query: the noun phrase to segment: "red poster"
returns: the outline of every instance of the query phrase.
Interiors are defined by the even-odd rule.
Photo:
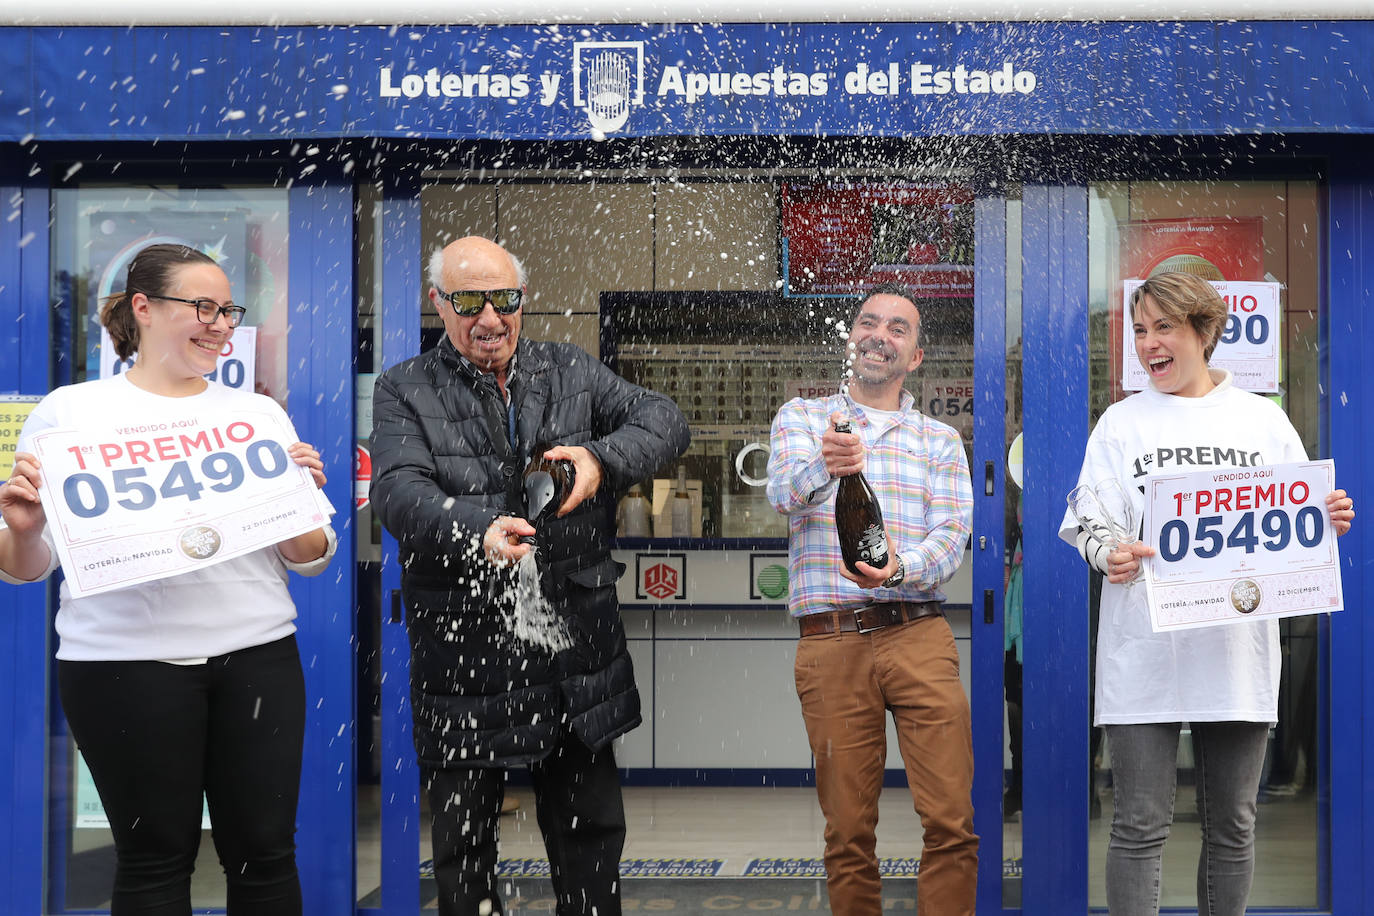
[[[1258,218],[1194,218],[1141,221],[1127,223],[1124,228],[1124,246],[1122,254],[1122,279],[1145,279],[1157,272],[1176,271],[1196,274],[1208,280],[1223,281],[1263,281],[1263,254],[1262,221]]]
[[[885,282],[905,282],[918,296],[940,298],[973,296],[973,192],[968,188],[950,185],[886,184],[784,184],[782,188],[782,224],[786,245],[787,295],[855,295],[868,287]]]

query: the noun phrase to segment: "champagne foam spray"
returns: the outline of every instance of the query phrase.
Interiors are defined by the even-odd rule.
[[[514,606],[501,612],[508,631],[519,641],[545,649],[552,653],[571,648],[572,642],[564,622],[553,609],[543,592],[540,573],[536,561],[536,550],[532,549],[516,563]]]

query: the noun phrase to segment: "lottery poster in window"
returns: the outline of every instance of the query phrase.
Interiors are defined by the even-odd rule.
[[[1335,489],[1334,462],[1327,460],[1244,468],[1233,468],[1145,478],[1144,538],[1158,553],[1144,563],[1144,577],[1152,625],[1156,632],[1231,624],[1245,621],[1339,611],[1344,607],[1336,535],[1330,524],[1325,497]]]
[[[176,575],[234,558],[323,526],[334,510],[307,472],[286,454],[295,438],[281,415],[245,408],[199,415],[171,414],[142,417],[104,430],[49,429],[33,437],[33,448],[43,467],[42,501],[72,597],[82,597]]]
[[[815,183],[791,182],[782,184],[781,217],[782,222],[785,296],[853,296],[876,284],[901,282],[922,298],[964,298],[973,296],[973,189],[957,184],[834,182]]]
[[[1257,393],[1274,393],[1280,391],[1280,358],[1279,335],[1282,317],[1280,305],[1281,284],[1268,282],[1237,282],[1211,281],[1212,285],[1227,304],[1228,316],[1218,343],[1208,363],[1211,368],[1231,370],[1233,387]],[[1136,355],[1133,325],[1128,322],[1122,337],[1123,389],[1128,390],[1143,390],[1149,387],[1149,377]],[[1123,315],[1129,316],[1131,297],[1144,281],[1128,280],[1123,283]]]
[[[8,480],[13,470],[14,457],[22,428],[29,415],[41,399],[41,396],[7,395],[0,395],[0,484]]]

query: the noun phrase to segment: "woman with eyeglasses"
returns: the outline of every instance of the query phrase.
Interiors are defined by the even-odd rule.
[[[302,904],[293,846],[305,713],[304,682],[294,634],[296,611],[287,590],[288,569],[311,576],[324,570],[336,546],[328,525],[243,556],[153,581],[73,599],[64,581],[56,620],[59,691],[69,726],[96,784],[118,853],[111,905],[112,915],[190,913],[191,877],[201,837],[202,795],[208,802],[214,841],[226,877],[228,914],[301,914]],[[0,489],[0,577],[15,584],[43,579],[57,567],[58,558],[39,497],[40,468],[28,446],[35,435],[50,428],[100,429],[159,416],[203,416],[234,409],[274,412],[290,428],[283,410],[269,398],[205,380],[245,311],[230,300],[230,280],[211,258],[189,247],[162,244],[143,249],[129,265],[125,292],[106,299],[100,315],[121,360],[137,352],[135,365],[118,376],[59,388],[43,398],[24,426],[12,476]],[[287,454],[322,486],[325,480],[320,456],[312,446],[296,441]]]

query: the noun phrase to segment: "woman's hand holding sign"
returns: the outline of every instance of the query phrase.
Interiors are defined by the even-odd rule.
[[[10,478],[0,490],[0,511],[9,529],[20,535],[39,535],[45,522],[45,516],[37,490],[40,483],[39,462],[33,454],[18,451],[15,455],[14,465]]]
[[[47,519],[37,491],[41,481],[38,459],[30,453],[20,452],[15,454],[14,468],[8,481],[0,486],[0,513],[7,527],[0,530],[0,568],[15,578],[22,580],[32,580],[42,576],[48,567],[50,556],[47,546],[40,537]]]
[[[309,470],[318,488],[323,488],[328,481],[323,471],[323,463],[317,450],[308,443],[296,442],[287,449],[287,454],[296,464]]]
[[[1350,530],[1355,514],[1353,507],[1353,501],[1344,490],[1335,490],[1326,497],[1325,502],[1327,506],[1332,528],[1338,536],[1345,534]]]

